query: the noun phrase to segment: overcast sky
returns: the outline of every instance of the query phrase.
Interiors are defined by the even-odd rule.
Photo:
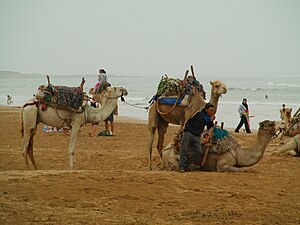
[[[97,74],[99,67],[105,68],[108,73],[122,75],[145,75],[182,74],[192,63],[198,73],[207,74],[300,74],[300,0],[162,0],[25,0],[0,0],[0,70],[18,71],[22,73],[65,74]]]

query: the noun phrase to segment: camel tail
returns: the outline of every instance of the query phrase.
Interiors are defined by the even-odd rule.
[[[24,131],[23,116],[23,112],[24,108],[22,106],[20,118],[21,119],[20,124],[20,128],[21,138],[25,137],[24,136]]]

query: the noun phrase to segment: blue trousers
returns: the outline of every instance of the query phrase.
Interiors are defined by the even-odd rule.
[[[181,145],[180,154],[179,169],[183,169],[184,170],[198,158],[202,153],[202,149],[200,141],[200,138],[194,135],[189,132],[184,132],[183,135]],[[188,159],[188,152],[189,148],[193,151],[193,155]]]

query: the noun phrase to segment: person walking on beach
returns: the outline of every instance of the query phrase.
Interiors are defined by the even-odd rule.
[[[236,133],[239,133],[239,131],[243,124],[244,124],[245,128],[247,133],[251,133],[250,127],[249,124],[249,110],[246,97],[244,98],[241,105],[239,106],[238,111],[240,115],[240,121],[238,125],[235,130]]]
[[[96,126],[100,123],[92,123],[92,129],[90,133],[89,132],[89,136],[95,137],[96,135]],[[90,106],[94,108],[98,108],[99,107],[99,103],[96,101],[95,101],[94,97],[93,97],[90,102]]]
[[[202,153],[202,149],[200,139],[200,137],[204,130],[205,126],[209,129],[214,126],[213,122],[215,118],[215,109],[213,105],[208,102],[203,109],[197,112],[185,123],[181,145],[180,152],[179,171],[183,173],[187,170],[188,166],[194,162]],[[188,159],[188,150],[190,146],[194,154]]]

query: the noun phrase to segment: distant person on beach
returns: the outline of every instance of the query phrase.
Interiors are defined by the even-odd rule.
[[[190,164],[192,164],[202,153],[202,149],[200,141],[200,137],[204,130],[205,126],[209,129],[214,126],[213,122],[215,118],[215,109],[213,105],[208,102],[203,109],[197,112],[185,123],[180,150],[179,172],[185,172]],[[193,152],[191,157],[188,158],[188,150],[190,146]]]
[[[99,69],[98,80],[97,84],[95,86],[95,91],[99,93],[101,93],[101,91],[106,89],[106,88],[110,86],[110,84],[108,82],[108,77],[105,70],[103,69]]]
[[[269,99],[267,94],[266,96],[265,94],[265,99]]]
[[[239,131],[243,124],[244,124],[245,128],[247,133],[251,133],[250,127],[249,124],[249,110],[246,97],[244,98],[241,105],[239,106],[238,111],[240,115],[240,121],[238,125],[235,130],[236,133],[239,133]]]
[[[95,137],[96,135],[96,126],[100,123],[92,123],[92,129],[90,133],[89,132],[89,136]],[[90,106],[94,108],[98,108],[99,106],[99,104],[96,100],[95,102],[94,96],[90,102]]]
[[[7,104],[10,105],[13,101],[12,100],[12,96],[8,95],[7,96]]]

